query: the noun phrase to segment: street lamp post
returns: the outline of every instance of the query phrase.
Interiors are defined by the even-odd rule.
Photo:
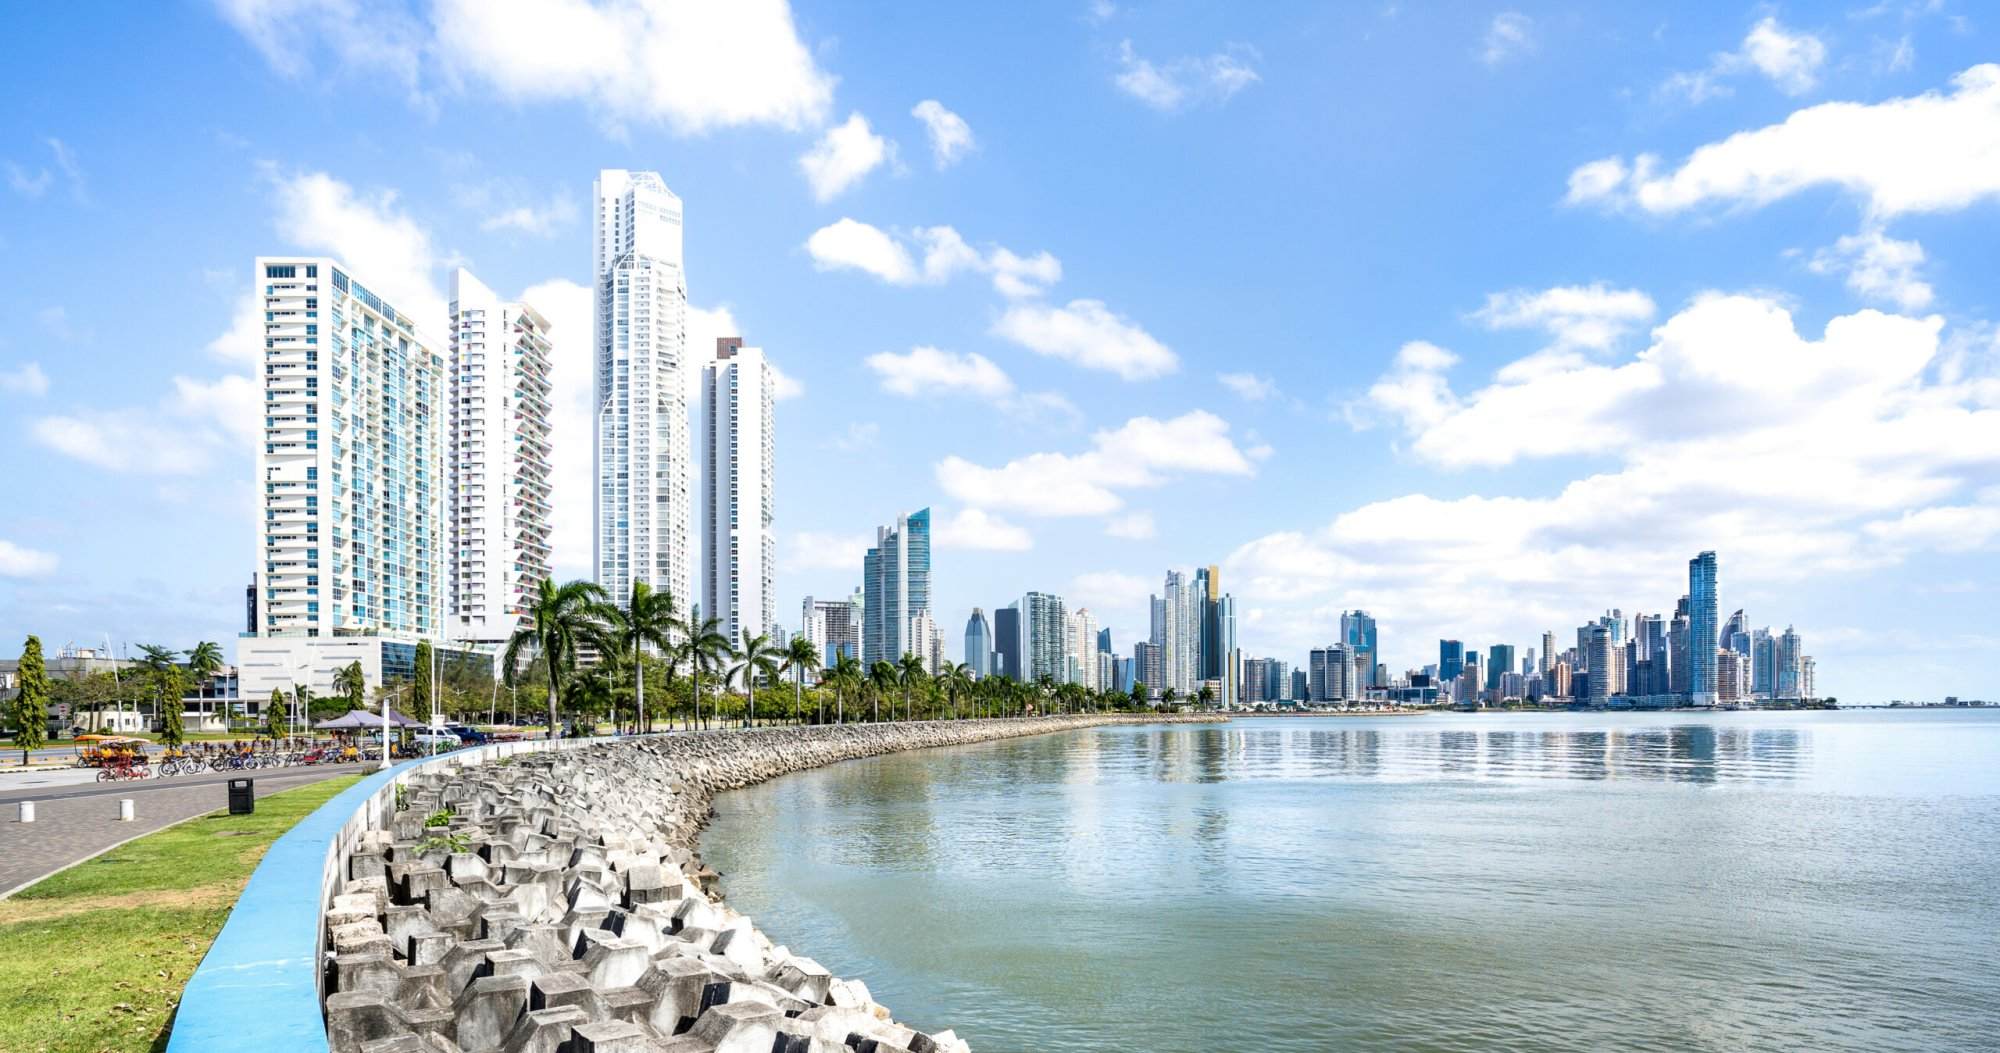
[[[408,690],[411,685],[406,684],[384,695],[382,699],[382,758],[379,770],[387,770],[390,766],[390,751],[389,742],[391,725],[390,720],[391,706],[394,698],[403,691]]]

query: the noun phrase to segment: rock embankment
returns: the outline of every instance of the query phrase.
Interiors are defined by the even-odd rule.
[[[838,979],[813,960],[776,945],[720,900],[693,850],[715,794],[824,764],[896,751],[988,741],[1103,724],[1216,719],[1082,716],[978,721],[847,725],[651,737],[565,751],[525,753],[484,765],[427,767],[408,776],[385,829],[362,834],[325,919],[329,960],[325,1005],[329,1046],[338,1053],[962,1053],[968,1047],[949,1030],[929,1035],[896,1023],[859,980]]]

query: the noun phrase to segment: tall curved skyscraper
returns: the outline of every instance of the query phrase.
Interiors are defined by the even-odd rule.
[[[621,605],[628,599],[633,581],[644,580],[657,591],[671,591],[683,610],[694,599],[690,532],[692,499],[687,391],[689,386],[682,204],[656,173],[606,169],[596,181],[594,259],[596,335],[593,543],[595,580]]]

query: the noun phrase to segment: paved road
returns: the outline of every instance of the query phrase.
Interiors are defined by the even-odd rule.
[[[348,764],[215,773],[110,783],[25,782],[32,776],[22,775],[0,780],[0,895],[4,895],[55,870],[130,838],[227,806],[227,780],[233,777],[253,778],[257,797],[336,776],[371,771],[374,766]],[[36,801],[36,822],[18,823],[18,801]],[[131,798],[136,806],[134,822],[117,821],[119,799]]]

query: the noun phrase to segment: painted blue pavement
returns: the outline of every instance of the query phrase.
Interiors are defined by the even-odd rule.
[[[231,1050],[323,1053],[328,1047],[318,988],[321,887],[328,851],[344,825],[364,803],[413,761],[373,774],[331,799],[279,838],[266,853],[222,929],[186,987],[171,1028],[167,1053],[212,1053]]]

